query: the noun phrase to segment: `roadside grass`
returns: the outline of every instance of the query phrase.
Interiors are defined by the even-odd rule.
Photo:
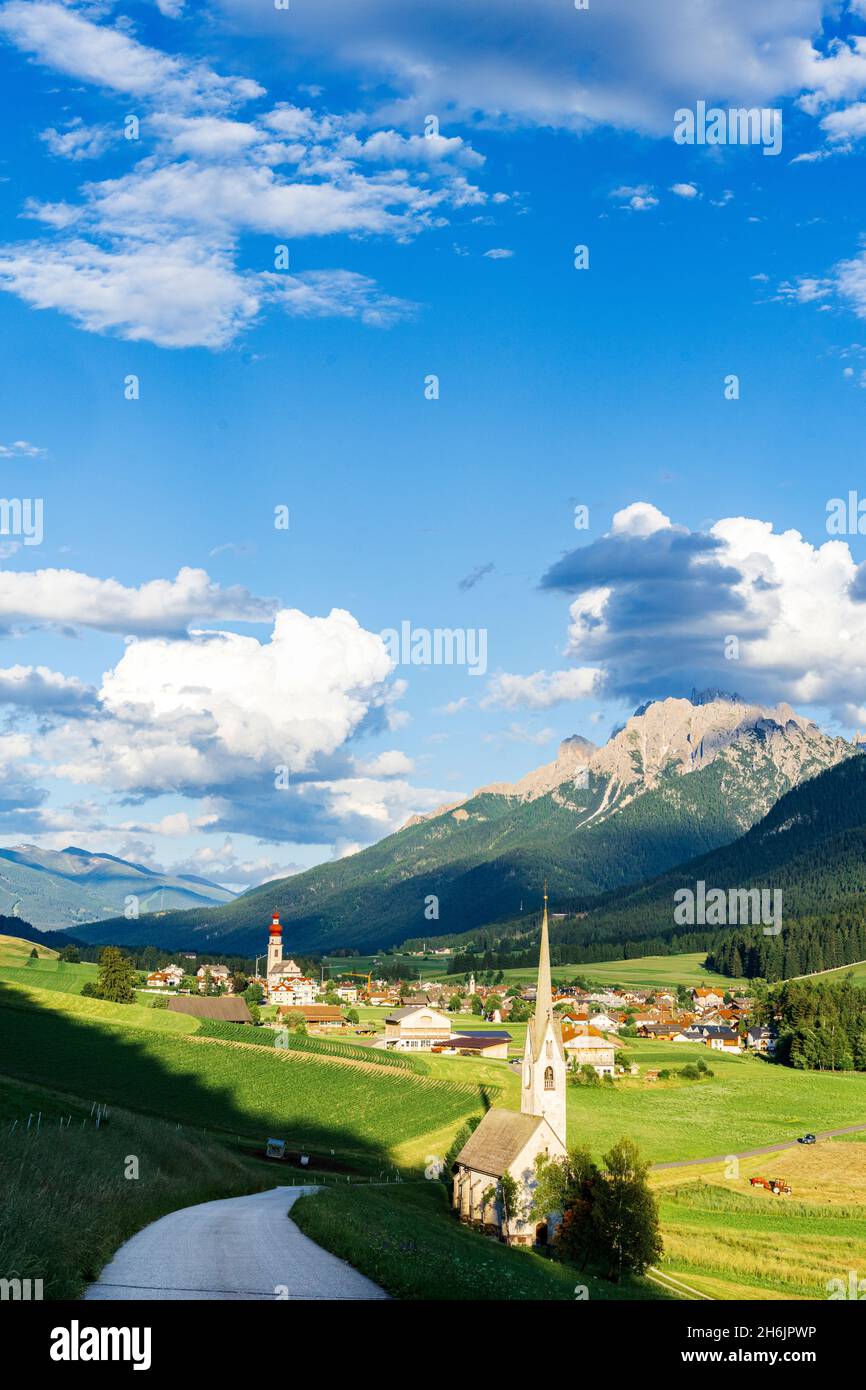
[[[179,1207],[260,1190],[274,1186],[273,1169],[235,1153],[214,1138],[173,1124],[114,1109],[98,1128],[88,1117],[89,1108],[34,1086],[19,1087],[0,1078],[0,1188],[4,1193],[0,1216],[0,1277],[42,1279],[46,1300],[77,1298],[121,1245],[146,1224]],[[16,1111],[42,1111],[43,1125],[26,1130],[22,1121],[13,1131],[8,1117]],[[138,1163],[138,1177],[126,1177],[132,1155]],[[72,1124],[60,1127],[59,1118],[72,1114]]]
[[[317,1243],[347,1261],[400,1300],[490,1301],[495,1300],[576,1300],[576,1286],[587,1286],[589,1308],[594,1300],[670,1299],[670,1295],[648,1280],[636,1279],[616,1285],[532,1251],[511,1248],[462,1226],[450,1213],[445,1185],[435,1180],[382,1188],[334,1187],[300,1198],[292,1208],[292,1219]]]

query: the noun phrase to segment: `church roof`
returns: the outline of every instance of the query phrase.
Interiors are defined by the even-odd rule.
[[[547,1123],[543,1117],[499,1109],[489,1109],[457,1157],[456,1163],[499,1178],[517,1158],[539,1127]]]

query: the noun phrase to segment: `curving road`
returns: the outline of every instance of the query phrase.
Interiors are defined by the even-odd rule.
[[[660,1162],[650,1165],[650,1171],[670,1169],[719,1162],[725,1162],[730,1158],[746,1158],[785,1150],[797,1145],[798,1139],[794,1136],[784,1141],[743,1151],[733,1154],[725,1154],[706,1157]],[[817,1140],[835,1137],[866,1130],[866,1123],[859,1123],[845,1127],[823,1131],[814,1131]]]
[[[372,1300],[389,1298],[380,1287],[305,1236],[287,1215],[296,1198],[318,1188],[278,1187],[266,1192],[210,1202],[177,1210],[144,1228],[124,1244],[83,1296],[87,1300]]]

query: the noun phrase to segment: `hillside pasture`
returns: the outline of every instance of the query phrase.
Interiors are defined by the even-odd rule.
[[[340,1153],[366,1171],[398,1162],[409,1166],[423,1162],[430,1133],[439,1141],[497,1098],[469,1079],[419,1075],[403,1068],[333,1057],[195,1037],[199,1022],[182,1015],[46,992],[25,993],[0,984],[0,1053],[4,1073],[25,1081],[56,1086],[88,1100],[98,1100],[255,1141],[274,1136],[311,1151]]]

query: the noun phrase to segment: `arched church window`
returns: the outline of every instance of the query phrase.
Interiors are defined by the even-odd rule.
[[[555,1087],[553,1067],[549,1066],[545,1068],[544,1077],[544,1090],[553,1090]]]

